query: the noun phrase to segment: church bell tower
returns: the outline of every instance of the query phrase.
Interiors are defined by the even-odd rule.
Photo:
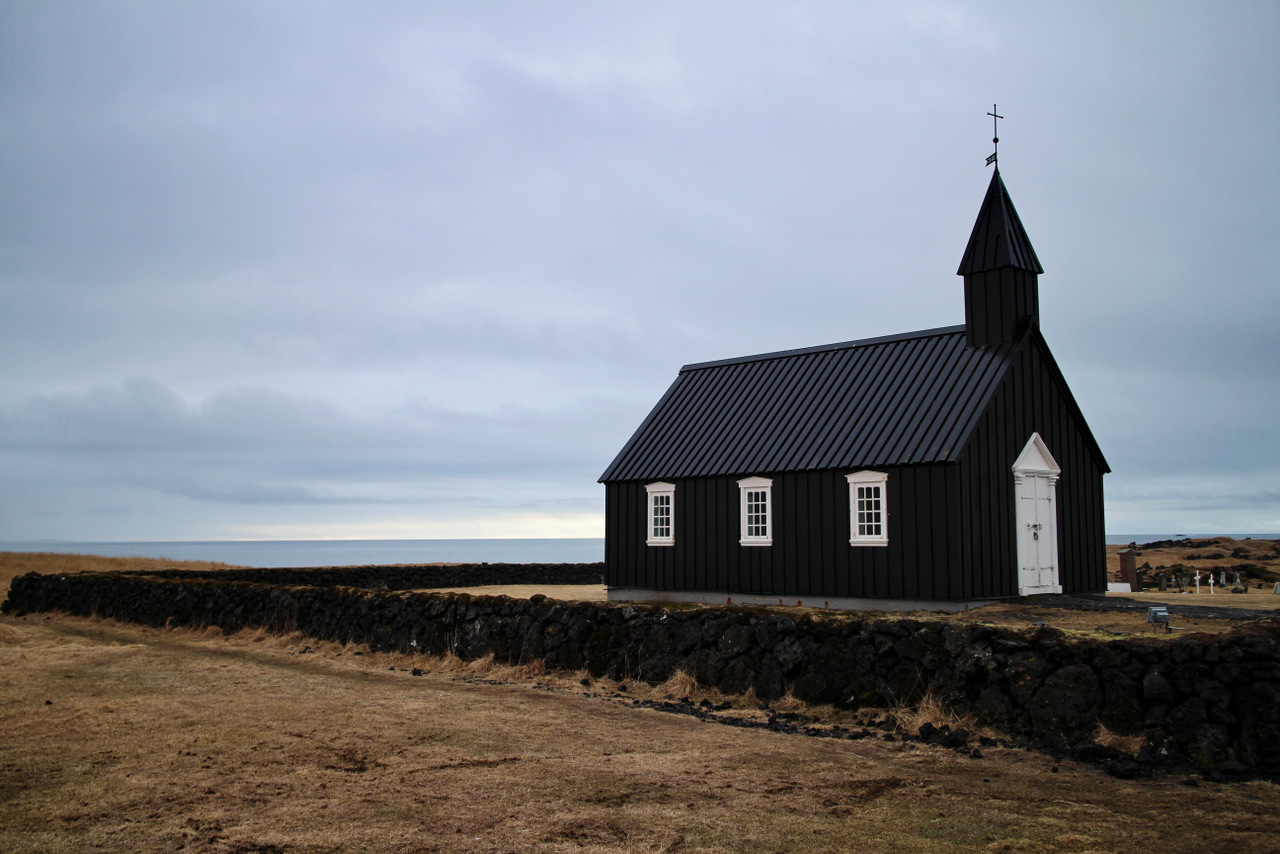
[[[993,119],[993,152],[987,159],[987,165],[995,165],[994,173],[957,273],[964,278],[967,345],[977,348],[1013,343],[1032,325],[1038,325],[1038,275],[1043,271],[1000,176],[998,161],[998,122],[1001,118],[995,105],[989,114]]]
[[[1038,324],[1038,275],[1043,271],[1006,189],[997,166],[992,178],[957,273],[964,278],[965,318],[968,344],[974,348],[1014,342],[1032,324]]]

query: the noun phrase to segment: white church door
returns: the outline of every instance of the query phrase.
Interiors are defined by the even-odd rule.
[[[1019,596],[1046,593],[1061,593],[1056,525],[1056,484],[1061,471],[1038,433],[1033,433],[1013,466],[1016,508],[1015,514],[1019,571]]]

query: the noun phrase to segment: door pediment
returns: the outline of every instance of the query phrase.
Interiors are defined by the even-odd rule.
[[[1061,472],[1061,468],[1056,462],[1038,433],[1033,433],[1014,463],[1012,469],[1015,475],[1033,475],[1048,476],[1056,480]]]

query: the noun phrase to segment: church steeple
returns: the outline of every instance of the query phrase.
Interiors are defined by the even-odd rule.
[[[1043,271],[996,167],[957,273],[964,278],[966,323],[969,346],[980,347],[1013,342],[1028,324],[1038,323],[1038,275]]]

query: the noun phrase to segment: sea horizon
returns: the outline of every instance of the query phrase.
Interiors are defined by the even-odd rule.
[[[311,540],[94,541],[50,540],[0,541],[0,551],[95,555],[105,557],[131,557],[218,562],[253,568],[289,568],[323,566],[350,566],[447,563],[592,563],[604,560],[604,538],[487,538],[483,539]]]
[[[218,562],[254,568],[450,563],[592,563],[604,560],[604,538],[484,538],[480,539],[310,540],[267,540],[101,541],[52,540],[0,541],[0,551],[95,555],[106,557],[131,557]],[[1280,533],[1217,533],[1182,534],[1136,533],[1107,534],[1105,540],[1110,545],[1225,536],[1237,539],[1280,539]]]

